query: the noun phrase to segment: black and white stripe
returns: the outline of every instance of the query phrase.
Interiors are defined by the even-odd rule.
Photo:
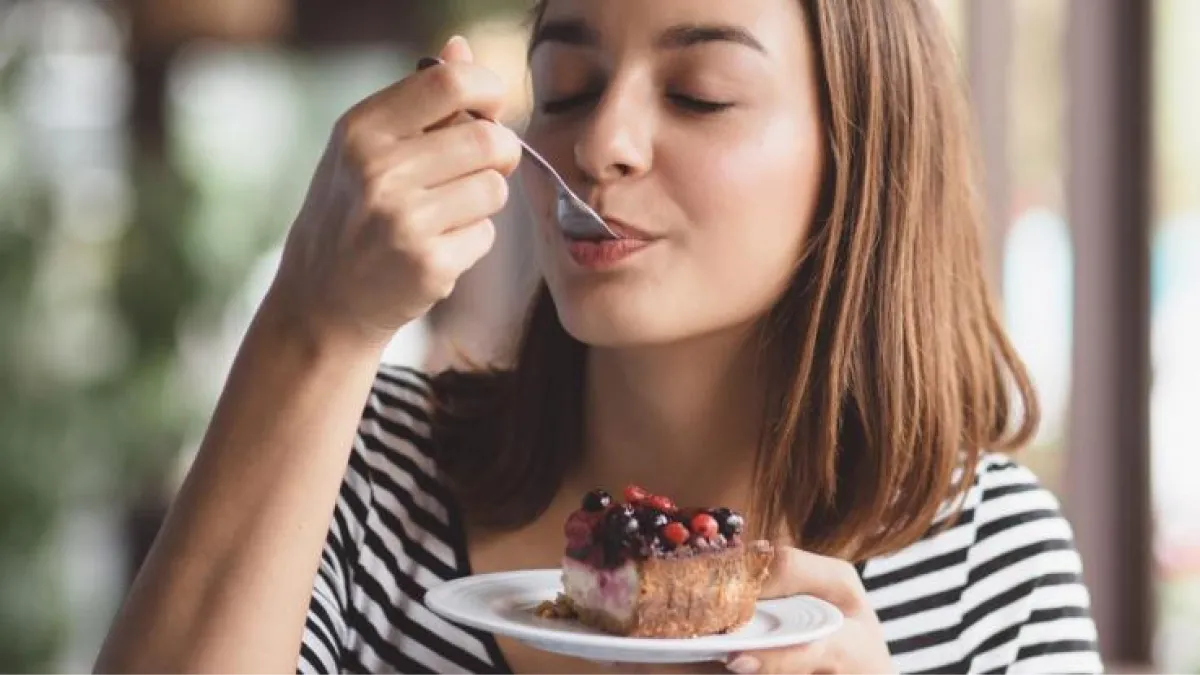
[[[423,607],[424,592],[438,583],[470,574],[463,524],[452,497],[440,480],[429,441],[428,378],[410,370],[384,366],[367,402],[314,585],[297,672],[410,672],[501,673],[510,671],[493,637],[442,620]],[[860,565],[863,581],[880,620],[897,668],[902,672],[1057,673],[1101,671],[1095,629],[1070,528],[1052,494],[1039,486],[1032,473],[1001,455],[988,455],[982,460],[957,522],[905,549]]]

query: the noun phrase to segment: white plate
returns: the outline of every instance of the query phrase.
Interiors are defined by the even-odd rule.
[[[759,602],[751,622],[737,631],[728,634],[687,639],[630,638],[611,635],[585,627],[574,621],[538,618],[533,611],[541,602],[554,599],[561,590],[561,570],[534,570],[471,576],[445,583],[428,591],[425,601],[430,610],[449,620],[469,627],[520,640],[540,650],[601,662],[650,663],[690,663],[720,660],[734,652],[795,646],[824,638],[835,632],[842,624],[843,616],[834,605],[810,596],[800,596]]]

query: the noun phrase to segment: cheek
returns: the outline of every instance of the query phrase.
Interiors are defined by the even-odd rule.
[[[816,131],[785,121],[765,126],[754,138],[724,147],[710,147],[687,160],[680,173],[691,178],[680,182],[680,203],[687,205],[688,217],[695,226],[696,244],[704,249],[707,267],[715,276],[714,281],[739,289],[749,284],[774,288],[787,280],[807,238],[819,188],[822,166]]]

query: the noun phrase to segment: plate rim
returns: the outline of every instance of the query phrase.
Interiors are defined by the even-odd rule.
[[[711,635],[694,638],[641,638],[612,635],[558,631],[548,627],[530,626],[501,618],[490,612],[474,616],[453,611],[443,599],[450,593],[500,580],[535,578],[554,576],[556,582],[561,575],[561,569],[548,568],[476,574],[442,582],[426,591],[423,605],[441,618],[478,630],[527,642],[573,644],[583,647],[608,647],[659,654],[692,652],[723,654],[735,651],[775,649],[806,644],[827,637],[841,628],[845,619],[844,614],[832,603],[812,595],[799,595],[760,601],[774,604],[798,600],[813,605],[830,620],[824,627],[801,634],[794,632],[760,636]],[[485,617],[497,617],[489,622]]]

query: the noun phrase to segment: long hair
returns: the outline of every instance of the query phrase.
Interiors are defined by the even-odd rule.
[[[816,218],[790,286],[764,320],[762,333],[782,362],[772,365],[771,400],[755,462],[756,488],[751,513],[760,535],[776,534],[781,526],[809,551],[858,560],[901,548],[928,533],[942,507],[968,488],[981,452],[1011,450],[1029,442],[1040,414],[1030,378],[999,322],[982,263],[983,212],[978,188],[979,164],[964,87],[940,16],[928,0],[797,0],[803,4],[815,48],[823,121],[829,146]],[[566,334],[545,284],[538,287],[512,364],[501,370],[444,373],[435,380],[438,408],[434,425],[443,466],[470,522],[484,527],[515,528],[531,522],[549,506],[566,474],[580,459],[586,347]]]

